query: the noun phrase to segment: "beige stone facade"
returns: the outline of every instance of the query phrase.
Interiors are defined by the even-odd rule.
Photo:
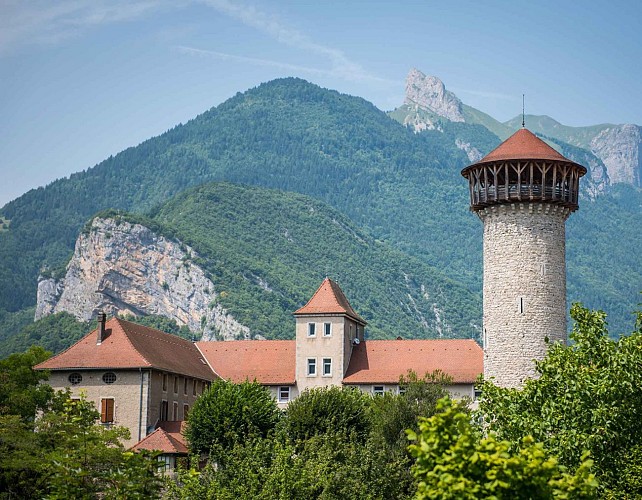
[[[364,326],[346,315],[313,315],[296,317],[296,373],[297,389],[299,393],[310,388],[341,385],[349,364],[352,347],[356,338],[363,342]],[[314,373],[311,373],[312,365],[314,365]],[[313,329],[315,334],[310,334]]]
[[[123,426],[129,429],[131,438],[123,442],[126,447],[133,445],[148,434],[159,423],[164,402],[167,404],[167,420],[184,420],[186,410],[191,407],[208,382],[204,381],[149,369],[129,370],[119,370],[105,369],[101,370],[60,370],[52,371],[48,383],[56,390],[71,389],[72,398],[79,398],[82,394],[95,404],[97,410],[101,413],[104,406],[103,400],[111,400],[113,405],[109,421],[103,423],[107,425]],[[178,392],[174,392],[174,382],[177,378]],[[163,391],[163,380],[165,376],[167,381],[166,389]],[[185,383],[187,379],[187,394],[185,394]],[[196,381],[196,394],[194,394],[194,381]],[[110,384],[104,381],[114,379]]]
[[[519,387],[525,379],[536,376],[534,359],[542,359],[548,347],[545,338],[552,342],[566,342],[566,280],[565,257],[565,222],[571,211],[559,205],[537,202],[523,202],[500,205],[493,205],[477,212],[484,225],[483,324],[484,376],[488,378],[493,377],[500,386]]]

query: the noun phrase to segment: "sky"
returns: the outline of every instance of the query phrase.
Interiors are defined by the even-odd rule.
[[[526,113],[549,115],[566,125],[581,126],[602,123],[642,123],[642,101],[640,96],[642,37],[642,1],[501,1],[257,0],[0,0],[0,206],[29,190],[93,166],[104,159],[190,119],[238,93],[275,78],[297,76],[321,86],[365,98],[387,112],[403,103],[405,76],[412,67],[439,78],[464,102],[504,122],[521,113],[522,94],[526,95]]]

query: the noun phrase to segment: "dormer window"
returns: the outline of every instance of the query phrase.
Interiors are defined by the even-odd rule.
[[[314,323],[308,323],[308,337],[315,337],[316,335],[316,324]]]
[[[324,333],[323,333],[325,337],[330,337],[331,335],[331,323],[324,323]]]

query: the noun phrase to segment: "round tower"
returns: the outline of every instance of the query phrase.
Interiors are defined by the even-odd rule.
[[[551,342],[566,342],[565,221],[572,212],[578,209],[579,178],[586,173],[586,168],[566,158],[527,130],[522,128],[478,162],[463,169],[461,174],[469,180],[471,208],[483,222],[483,324],[484,378],[495,377],[495,384],[508,387],[520,387],[525,379],[536,376],[534,359],[543,359],[547,349],[546,338]]]

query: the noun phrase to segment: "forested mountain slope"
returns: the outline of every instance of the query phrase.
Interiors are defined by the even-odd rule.
[[[459,168],[467,162],[466,156],[443,133],[425,134],[420,137],[396,123],[365,100],[322,89],[299,79],[285,79],[271,82],[234,97],[191,121],[106,160],[94,168],[31,191],[3,207],[0,212],[10,220],[9,230],[0,233],[0,253],[5,257],[0,264],[0,308],[16,310],[34,303],[36,276],[43,263],[54,269],[68,258],[79,229],[92,214],[109,207],[143,212],[190,186],[214,180],[250,183],[308,194],[323,200],[346,213],[357,223],[368,227],[380,239],[386,239],[458,274],[469,274],[467,282],[479,285],[479,277],[470,270],[470,257],[479,246],[476,221],[466,213],[465,184],[459,176]],[[442,223],[451,211],[459,213],[459,223],[447,226]]]
[[[150,314],[139,307],[146,302],[144,295],[158,293],[132,281],[127,291],[120,284],[131,276],[127,268],[141,269],[137,256],[146,241],[148,254],[157,250],[160,235],[188,246],[198,257],[180,259],[173,263],[177,273],[194,273],[194,266],[203,270],[210,281],[206,292],[208,299],[198,313],[202,323],[193,330],[198,339],[202,331],[213,331],[218,339],[222,337],[216,326],[205,323],[212,310],[220,307],[237,322],[249,328],[249,337],[293,339],[295,329],[292,313],[307,302],[326,275],[338,281],[360,315],[369,323],[366,331],[369,338],[478,338],[481,330],[481,301],[479,296],[431,267],[385,243],[378,242],[354,225],[347,217],[324,203],[303,195],[262,188],[221,183],[213,183],[190,189],[154,210],[149,217],[108,211],[97,216],[103,223],[88,223],[82,233],[94,233],[93,240],[105,239],[118,246],[123,230],[131,235],[122,249],[112,248],[109,275],[100,280],[102,297],[96,296],[97,304],[114,303],[119,310],[135,309]],[[47,317],[39,322],[54,332],[71,330],[70,337],[77,334],[76,327],[68,322],[60,329],[56,329],[58,319]],[[19,336],[0,345],[0,353],[33,336],[34,328],[31,324]],[[175,304],[165,311],[166,316],[175,317],[192,306],[192,302]],[[139,224],[151,229],[156,236],[145,235],[144,241],[134,241],[141,231],[131,229]],[[32,340],[50,348],[66,343],[38,338]],[[174,284],[165,287],[163,303],[168,305]],[[109,235],[94,234],[111,219]],[[97,269],[101,263],[84,262],[84,269]],[[80,286],[79,280],[97,278],[93,276],[75,276],[74,284]],[[71,304],[74,310],[64,309],[77,315],[79,305]],[[195,281],[191,293],[201,293]],[[136,307],[127,302],[127,297],[134,298]],[[94,304],[84,303],[82,307],[92,309]],[[111,258],[119,252],[118,260]]]
[[[301,80],[289,78],[269,82],[232,98],[183,125],[110,158],[95,167],[27,193],[0,209],[0,216],[11,220],[0,234],[0,309],[16,311],[35,304],[36,280],[41,267],[58,268],[69,259],[77,233],[88,218],[100,210],[110,207],[144,213],[190,186],[220,180],[257,185],[308,194],[340,210],[376,239],[387,241],[477,291],[481,288],[481,224],[468,210],[468,188],[458,172],[469,162],[468,155],[454,144],[463,135],[484,154],[498,144],[500,139],[482,126],[459,123],[415,134],[364,100],[327,90]],[[636,307],[641,286],[642,255],[636,251],[642,229],[637,190],[581,200],[580,213],[569,220],[569,298],[609,310],[614,328],[629,324],[629,317],[618,319]],[[596,230],[606,247],[596,245]],[[618,255],[622,259],[616,262],[610,256]]]

